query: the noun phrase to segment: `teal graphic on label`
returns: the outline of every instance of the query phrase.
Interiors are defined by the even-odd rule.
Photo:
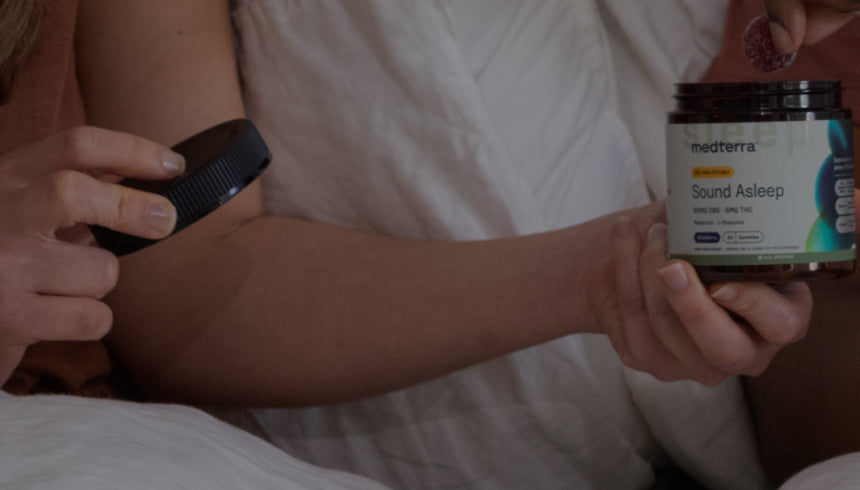
[[[669,243],[670,257],[684,259],[695,265],[766,265],[854,260],[855,254],[855,229],[852,127],[850,119],[727,123],[671,124],[667,128],[667,155]]]
[[[819,214],[809,233],[806,245],[807,252],[819,252],[853,248],[855,244],[855,236],[853,178],[853,151],[850,137],[851,125],[844,121],[831,120],[828,125],[828,140],[831,152],[822,164],[816,180],[816,203]]]

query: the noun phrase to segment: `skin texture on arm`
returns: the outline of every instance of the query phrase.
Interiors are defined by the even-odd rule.
[[[469,364],[562,335],[561,314],[548,308],[544,297],[555,297],[567,276],[546,285],[545,274],[523,274],[522,268],[544,268],[562,260],[570,245],[556,248],[558,257],[540,257],[522,250],[544,240],[459,246],[384,238],[287,218],[263,216],[259,185],[253,185],[209,217],[168,241],[122,259],[120,284],[108,299],[117,318],[110,344],[146,390],[157,396],[223,401],[290,404],[357,396],[427,379]],[[225,5],[211,0],[114,2],[82,1],[78,33],[79,69],[89,120],[94,125],[123,129],[170,145],[215,123],[243,115]],[[508,287],[509,273],[494,264],[521,263],[511,269],[519,276],[540,278],[540,283]],[[531,331],[520,326],[537,324],[543,327]]]
[[[626,364],[664,379],[692,378],[711,385],[734,373],[758,374],[781,346],[804,335],[810,307],[808,289],[796,284],[783,293],[762,285],[738,285],[720,295],[697,282],[689,264],[673,263],[665,269],[665,228],[651,226],[664,218],[662,202],[557,231],[523,237],[470,242],[425,241],[375,235],[286,217],[264,215],[259,185],[253,185],[213,214],[166,241],[121,259],[119,284],[107,299],[116,316],[109,346],[149,396],[183,401],[261,405],[305,405],[353,399],[415,384],[491,358],[577,332],[607,333]],[[83,0],[79,24],[79,69],[89,122],[172,144],[208,126],[243,115],[225,3],[208,0]],[[722,307],[731,308],[746,320],[731,318]]]

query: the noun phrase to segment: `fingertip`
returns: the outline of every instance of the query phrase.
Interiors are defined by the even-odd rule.
[[[177,219],[177,213],[175,208],[167,199],[153,202],[146,207],[145,214],[145,220],[155,234],[152,238],[161,238],[165,237],[171,233],[175,227]]]
[[[176,176],[180,175],[185,171],[186,163],[184,156],[175,152],[166,149],[162,154],[161,163],[162,168],[171,176]]]
[[[103,302],[96,302],[91,312],[91,318],[82,321],[80,325],[81,330],[79,333],[80,340],[89,341],[99,340],[105,337],[111,330],[113,323],[113,313],[111,308]]]
[[[658,273],[664,285],[669,292],[677,293],[682,291],[689,285],[689,279],[683,263],[679,261],[673,261],[658,269]]]
[[[804,38],[807,24],[806,9],[802,0],[770,0],[765,2],[766,16],[769,22],[770,32],[774,46],[780,53],[785,54],[795,53],[800,47]]]
[[[737,286],[733,284],[716,284],[711,287],[710,292],[711,298],[722,305],[729,304],[738,298],[739,294],[739,291]]]
[[[797,51],[797,44],[783,25],[776,21],[770,19],[769,24],[771,37],[774,47],[779,54],[784,55],[793,53]]]
[[[666,223],[654,223],[648,230],[647,238],[649,242],[665,242],[667,238],[668,234],[668,229]]]

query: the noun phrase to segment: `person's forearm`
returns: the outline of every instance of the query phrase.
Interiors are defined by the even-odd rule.
[[[562,231],[520,238],[473,242],[438,242],[391,238],[283,217],[260,217],[226,232],[200,227],[123,260],[121,285],[109,298],[117,319],[110,345],[151,396],[184,400],[254,404],[301,404],[329,402],[365,396],[414,384],[503,354],[594,326],[587,318],[585,272],[599,260],[608,235],[607,219]]]
[[[261,190],[256,183],[209,217],[164,242],[120,260],[120,284],[108,299],[116,318],[109,342],[118,358],[150,395],[165,398],[263,404],[302,404],[348,399],[402,387],[572,332],[597,330],[593,304],[606,305],[612,301],[605,280],[595,282],[609,253],[610,217],[563,231],[531,237],[467,243],[415,241],[376,236],[284,217],[263,217]],[[206,127],[244,115],[232,49],[226,3],[212,0],[141,0],[133,2],[81,0],[77,39],[78,70],[89,123],[130,132],[171,145]],[[635,211],[643,231],[650,224],[657,206]]]

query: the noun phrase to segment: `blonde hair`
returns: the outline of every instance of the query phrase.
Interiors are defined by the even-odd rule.
[[[34,45],[38,35],[39,25],[44,12],[45,4],[43,0],[0,0],[0,104],[8,98],[17,69]]]

